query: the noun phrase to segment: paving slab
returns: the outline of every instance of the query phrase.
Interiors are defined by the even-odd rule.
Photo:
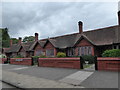
[[[74,69],[60,68],[45,67],[28,66],[18,65],[3,65],[2,68],[2,70],[13,72],[20,74],[28,75],[38,77],[39,78],[43,78],[52,80],[56,80],[57,81],[67,76],[76,72],[80,70],[81,69]]]
[[[86,79],[95,72],[82,71],[79,71],[66,77],[58,81],[62,82],[74,85],[80,85],[81,83],[82,82]]]
[[[39,78],[32,76],[27,75],[19,74],[12,72],[6,71],[2,71],[3,75],[2,73],[3,77],[2,75],[2,81],[4,81],[8,83],[13,84],[15,86],[22,88],[85,88],[81,86],[78,87],[75,87],[75,86],[64,83],[51,80],[40,78]]]

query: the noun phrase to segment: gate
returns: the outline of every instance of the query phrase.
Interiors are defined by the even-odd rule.
[[[94,61],[93,59],[94,62],[91,64],[90,65],[88,60],[87,62],[83,56],[80,56],[80,67],[81,69],[90,70],[98,70],[97,60],[97,56],[93,56]]]
[[[40,58],[32,58],[32,65],[37,66],[38,66],[38,59]]]

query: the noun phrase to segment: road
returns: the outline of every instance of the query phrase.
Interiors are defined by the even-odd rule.
[[[16,87],[9,85],[3,82],[0,82],[1,85],[2,83],[2,88],[16,88]]]
[[[32,76],[40,78],[44,78],[46,79],[58,81],[70,75],[80,71],[84,71],[85,70],[75,69],[71,69],[59,68],[55,68],[41,67],[31,66],[15,65],[9,65],[6,64],[2,65],[2,70],[13,72],[20,74]],[[120,78],[118,78],[120,74],[117,73],[119,72],[115,72],[101,71],[94,71],[94,73],[88,78],[81,83],[82,86],[88,88],[118,88],[118,79]]]

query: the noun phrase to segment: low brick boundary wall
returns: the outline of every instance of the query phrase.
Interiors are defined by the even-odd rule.
[[[10,58],[10,64],[23,65],[32,65],[32,59],[30,58]]]
[[[116,58],[106,57],[99,57],[97,58],[98,70],[103,70],[116,71],[120,71],[120,58]]]
[[[1,58],[1,62],[0,63],[4,64],[5,62],[6,60],[7,62],[7,58]]]
[[[80,58],[39,58],[38,61],[38,66],[43,67],[52,67],[63,68],[67,68],[80,69]]]

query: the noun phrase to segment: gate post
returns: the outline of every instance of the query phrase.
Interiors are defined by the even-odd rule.
[[[83,69],[83,59],[80,55],[80,69]]]
[[[97,56],[94,56],[95,68],[95,70],[98,70],[98,65],[97,60]]]

